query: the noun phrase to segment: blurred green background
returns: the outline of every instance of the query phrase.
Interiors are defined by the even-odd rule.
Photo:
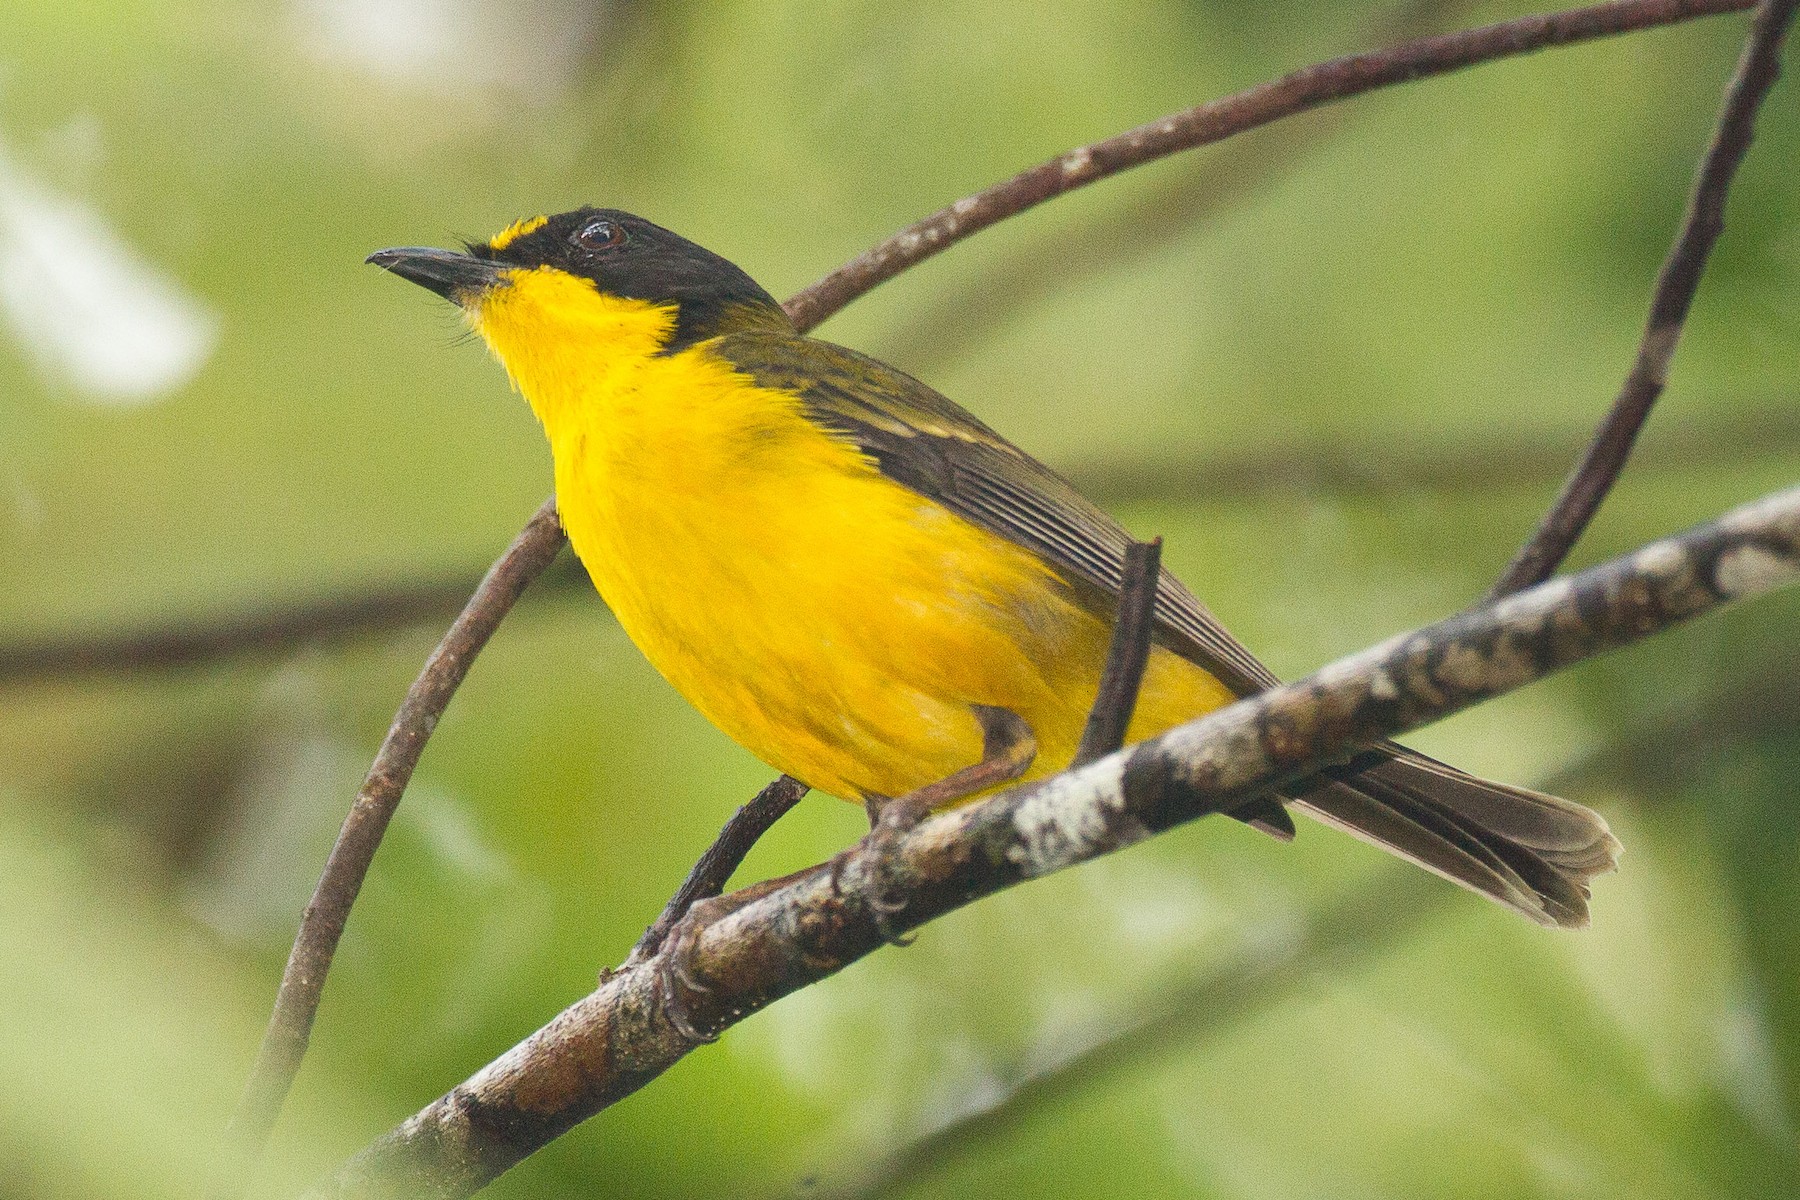
[[[199,630],[276,605],[477,576],[548,491],[548,456],[528,412],[442,304],[360,263],[373,247],[487,235],[515,217],[593,202],[636,209],[728,255],[784,296],[913,218],[1056,151],[1327,56],[1525,10],[1454,3],[676,3],[343,0],[8,3],[0,73],[0,649],[170,625]],[[1677,632],[1420,733],[1415,743],[1480,773],[1557,789],[1606,813],[1628,848],[1621,874],[1600,881],[1590,933],[1552,934],[1313,826],[1289,847],[1215,820],[981,904],[756,1017],[504,1178],[495,1196],[1759,1197],[1798,1194],[1800,1097],[1800,597],[1788,592]],[[1370,96],[1090,188],[981,235],[855,304],[823,334],[897,361],[1087,485],[1280,672],[1293,675],[1477,598],[1530,527],[1621,377],[1746,21],[1731,17],[1520,59]],[[299,910],[395,704],[447,618],[178,667],[0,678],[0,1198],[194,1196],[246,1072]],[[264,1185],[291,1192],[530,1032],[620,958],[726,815],[770,775],[685,707],[566,573],[520,605],[447,713],[354,914]],[[1800,461],[1800,113],[1792,80],[1775,93],[1644,452],[1575,556],[1589,562],[1793,481]],[[816,797],[782,824],[745,870],[758,878],[819,860],[860,834],[858,809]]]

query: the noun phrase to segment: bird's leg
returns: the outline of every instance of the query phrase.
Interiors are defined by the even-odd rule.
[[[971,707],[983,732],[983,759],[933,783],[897,797],[869,796],[865,801],[872,829],[865,841],[876,865],[877,885],[869,901],[882,937],[891,944],[905,944],[905,940],[890,929],[889,920],[905,906],[889,897],[893,890],[886,875],[896,841],[935,810],[1022,776],[1038,754],[1035,735],[1024,719],[1006,708],[978,704]]]
[[[759,839],[807,793],[807,786],[784,774],[736,812],[695,865],[654,924],[645,933],[627,960],[629,965],[654,955],[671,929],[698,902],[718,896],[733,873]]]

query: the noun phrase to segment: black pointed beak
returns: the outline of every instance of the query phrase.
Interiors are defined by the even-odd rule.
[[[423,247],[398,247],[376,251],[365,260],[455,302],[478,296],[497,284],[503,269],[500,265],[462,253]]]

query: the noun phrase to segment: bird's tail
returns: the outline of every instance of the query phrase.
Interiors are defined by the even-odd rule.
[[[1620,846],[1598,813],[1557,797],[1483,780],[1389,743],[1327,773],[1319,785],[1295,797],[1294,803],[1317,819],[1400,856],[1548,926],[1581,927],[1588,923],[1589,878],[1615,868]]]

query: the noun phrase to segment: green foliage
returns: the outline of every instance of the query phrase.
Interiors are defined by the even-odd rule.
[[[9,9],[0,83],[0,277],[14,306],[60,303],[20,255],[32,202],[83,209],[216,322],[216,342],[189,382],[131,406],[102,401],[0,324],[0,641],[208,615],[486,563],[548,490],[548,458],[526,410],[443,308],[359,263],[376,246],[489,234],[517,216],[590,202],[627,206],[698,238],[785,295],[915,216],[1065,147],[1375,39],[1383,6],[1056,3],[1044,6],[518,3],[24,4]],[[1590,933],[1554,935],[1428,880],[1419,921],[1371,908],[1354,954],[1310,950],[1232,1006],[1166,1022],[1155,1048],[1081,1080],[910,1176],[904,1195],[1766,1197],[1800,1184],[1799,726],[1790,689],[1800,602],[1786,594],[1674,634],[1424,732],[1417,743],[1480,772],[1560,787],[1613,819],[1628,849],[1620,875],[1600,881]],[[1621,379],[1745,22],[1731,17],[1495,65],[1348,103],[1310,150],[1209,222],[1001,313],[981,340],[898,361],[1056,465],[1191,455],[1192,493],[1120,512],[1256,651],[1289,675],[1466,603],[1483,591],[1554,492],[1538,466],[1505,485],[1427,491],[1396,475],[1372,493],[1211,494],[1207,465],[1241,452],[1355,445],[1470,451],[1536,436],[1577,446]],[[296,917],[364,766],[435,632],[427,630],[183,671],[0,690],[0,1194],[25,1198],[193,1195],[248,1064]],[[544,1022],[624,953],[727,813],[769,776],[669,692],[591,599],[529,602],[501,632],[443,721],[354,917],[268,1173],[270,1190],[290,1192]],[[1110,860],[997,897],[761,1015],[507,1177],[495,1195],[776,1196],[836,1186],[891,1150],[1134,1021],[1221,963],[1277,963],[1384,862],[1315,827],[1284,848],[1225,822],[1204,822]],[[1770,104],[1651,440],[1662,423],[1791,410],[1798,391],[1793,81]],[[1038,248],[1042,274],[1181,169],[1205,187],[1204,158],[1101,184],[981,236],[860,302],[823,333],[880,355],[933,303]],[[1774,439],[1627,476],[1576,557],[1590,561],[1794,480],[1795,446]],[[745,872],[760,878],[819,860],[860,834],[859,811],[813,798],[776,830]],[[402,14],[398,32],[341,33],[361,10]]]

